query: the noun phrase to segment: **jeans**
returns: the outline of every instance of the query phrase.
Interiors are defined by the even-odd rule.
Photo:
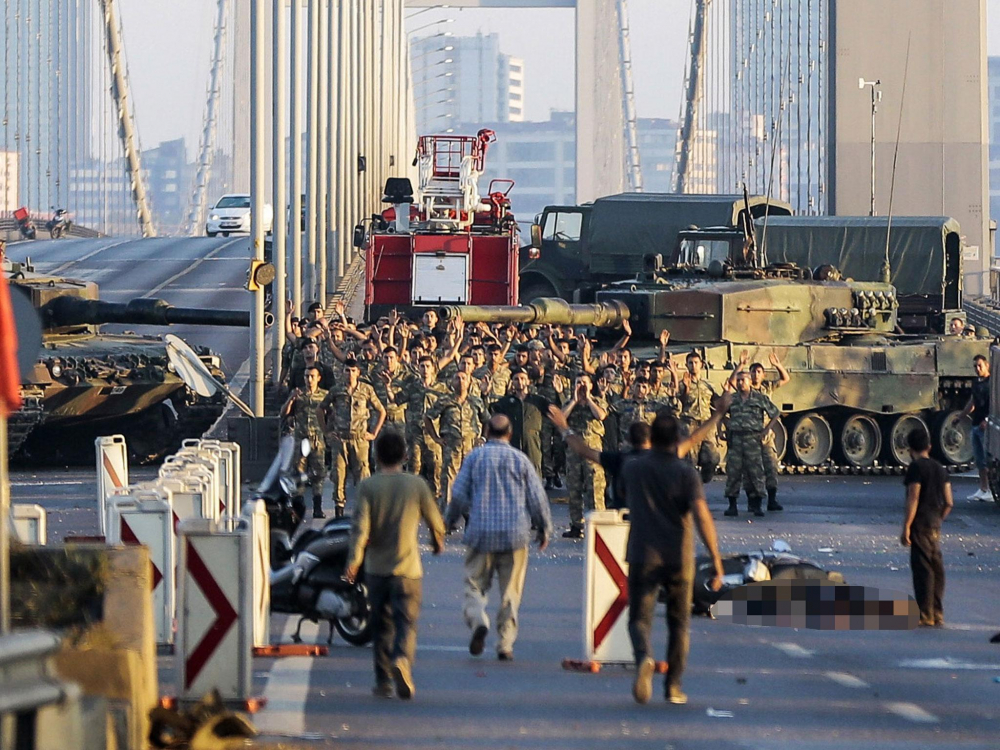
[[[416,630],[422,599],[422,580],[392,576],[380,576],[366,575],[366,582],[368,587],[372,621],[374,667],[376,684],[382,686],[392,684],[392,662],[399,657],[405,657],[413,665],[416,649]]]
[[[976,465],[978,469],[982,469],[986,467],[987,463],[986,456],[986,439],[985,428],[980,426],[975,426],[972,430],[972,444],[974,459]]]
[[[910,534],[911,542],[911,566],[915,598],[919,608],[921,621],[929,624],[943,622],[943,601],[945,582],[945,575],[940,545],[940,531],[936,529],[912,529]]]
[[[666,618],[668,630],[666,689],[680,687],[689,648],[689,628],[692,604],[694,571],[690,568],[679,569],[656,566],[646,567],[634,563],[629,570],[629,632],[637,665],[650,654],[650,634],[655,607],[661,585],[666,591]]]

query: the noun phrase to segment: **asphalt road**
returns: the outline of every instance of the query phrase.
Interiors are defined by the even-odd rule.
[[[945,527],[943,547],[948,578],[945,629],[879,632],[828,632],[739,626],[698,618],[693,621],[691,654],[684,686],[691,700],[687,706],[670,706],[659,700],[659,681],[651,704],[637,707],[630,697],[632,670],[607,666],[599,675],[563,671],[561,659],[582,657],[582,597],[584,566],[582,544],[557,538],[544,554],[532,553],[513,664],[494,660],[492,638],[478,660],[467,654],[468,633],[461,619],[463,549],[458,538],[450,536],[445,554],[433,558],[425,548],[424,600],[415,673],[418,694],[411,704],[372,698],[371,651],[335,641],[329,657],[256,661],[255,684],[270,703],[254,722],[269,732],[340,748],[605,748],[811,750],[835,748],[996,748],[1000,702],[1000,646],[989,645],[988,637],[1000,628],[1000,507],[963,499],[974,489],[971,478],[954,478],[957,507]],[[724,553],[769,547],[774,538],[786,539],[795,551],[843,574],[849,583],[910,592],[908,553],[897,544],[903,495],[899,477],[796,477],[783,480],[781,497],[788,510],[760,519],[723,519],[722,483],[713,481],[708,490]],[[38,502],[49,509],[50,534],[91,533],[95,525],[93,472],[75,470],[40,474],[14,472],[14,502]],[[276,616],[272,621],[273,640],[287,639],[295,622]],[[171,692],[169,661],[164,660],[161,690]],[[553,506],[557,524],[567,524],[566,505]],[[659,614],[654,640],[662,650],[665,632]],[[326,625],[319,635],[307,626],[302,631],[325,643]]]
[[[20,261],[29,256],[39,272],[55,273],[98,283],[101,299],[113,302],[124,302],[137,297],[161,298],[177,306],[217,309],[249,310],[250,294],[243,289],[249,257],[249,239],[245,236],[225,238],[175,238],[133,239],[117,238],[44,240],[14,243],[7,246],[10,259]],[[155,335],[174,333],[190,343],[208,346],[223,357],[227,376],[231,377],[248,356],[249,332],[240,328],[175,326],[168,328],[141,326],[105,326],[108,332],[128,330]]]

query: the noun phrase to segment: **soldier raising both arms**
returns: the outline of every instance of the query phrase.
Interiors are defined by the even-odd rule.
[[[570,527],[562,537],[578,539],[583,537],[584,510],[604,510],[605,475],[603,469],[588,462],[574,452],[566,456],[566,474],[569,493]],[[572,434],[578,434],[591,449],[602,450],[604,423],[608,413],[606,400],[594,391],[592,377],[586,373],[581,373],[576,378],[573,398],[563,409]]]
[[[324,465],[326,446],[324,435],[324,419],[321,408],[328,391],[319,388],[321,375],[318,366],[312,365],[306,368],[304,372],[305,387],[294,390],[283,407],[281,413],[282,418],[291,418],[296,442],[296,471],[300,474],[306,474],[308,483],[312,490],[313,510],[314,517],[322,518],[322,494],[325,469]],[[293,502],[296,513],[301,519],[305,514],[304,501],[298,496]],[[302,454],[302,440],[308,440],[310,451],[308,457]]]
[[[462,369],[453,376],[451,392],[442,395],[424,412],[424,427],[428,436],[442,447],[442,466],[439,504],[444,508],[450,503],[452,486],[464,459],[481,439],[482,431],[485,421],[482,402],[470,395],[470,376]],[[434,424],[434,420],[439,420],[439,430]]]
[[[747,488],[748,508],[756,516],[761,517],[765,515],[761,507],[765,486],[762,454],[762,443],[780,414],[779,410],[767,396],[751,387],[751,375],[745,371],[737,375],[737,391],[729,408],[728,443],[725,496],[729,502],[729,507],[725,512],[725,516],[738,516],[737,505],[741,480]],[[765,426],[763,418],[765,413],[771,420]]]
[[[686,356],[687,371],[681,379],[677,389],[681,407],[681,420],[690,435],[711,418],[713,400],[719,396],[714,386],[702,377],[703,360],[699,352],[693,351]],[[715,433],[710,433],[698,446],[693,446],[688,458],[699,467],[702,481],[707,484],[714,475],[720,462],[720,458]]]

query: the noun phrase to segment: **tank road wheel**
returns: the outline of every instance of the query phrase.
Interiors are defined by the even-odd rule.
[[[935,451],[944,462],[952,464],[964,464],[973,461],[972,438],[972,426],[971,419],[963,415],[961,411],[955,410],[936,415],[934,422],[935,428],[932,433],[932,443]]]
[[[908,466],[911,460],[907,444],[907,437],[912,430],[921,428],[930,434],[927,424],[922,417],[916,414],[899,415],[892,419],[889,425],[885,441],[885,457],[888,462],[895,465]]]
[[[791,446],[792,452],[797,462],[805,466],[820,466],[829,459],[833,443],[833,432],[827,420],[822,416],[816,413],[808,413],[799,418],[794,427],[791,436]]]
[[[872,465],[880,454],[882,443],[882,437],[880,428],[876,420],[865,414],[856,414],[847,418],[840,430],[838,448],[838,452],[845,464],[854,467],[867,467]]]
[[[780,419],[775,422],[772,432],[774,436],[774,446],[779,462],[782,462],[785,457],[788,445],[788,433],[783,421]]]

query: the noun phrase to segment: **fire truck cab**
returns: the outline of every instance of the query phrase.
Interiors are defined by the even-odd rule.
[[[483,171],[488,147],[496,138],[494,131],[483,129],[475,136],[421,136],[418,143],[419,190],[415,196],[409,178],[388,178],[382,200],[391,207],[356,229],[355,243],[365,252],[365,317],[371,322],[395,309],[411,316],[444,304],[509,305],[518,303],[518,232],[508,197],[514,181],[492,180],[487,197],[480,196],[478,182]]]

